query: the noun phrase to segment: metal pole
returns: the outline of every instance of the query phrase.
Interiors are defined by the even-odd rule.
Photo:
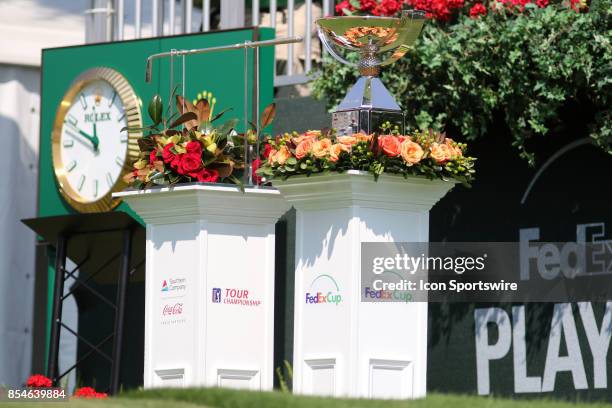
[[[270,3],[270,25],[272,28],[276,28],[276,18],[277,8],[277,4],[276,0],[270,0],[269,5]]]
[[[304,35],[305,49],[305,72],[307,73],[311,70],[312,46],[312,0],[306,0],[306,22]]]
[[[294,13],[295,9],[294,4],[294,0],[288,0],[287,6],[288,18],[288,34],[290,37],[294,35]],[[293,44],[288,44],[287,63],[287,70],[286,75],[293,75],[293,59],[294,51]]]
[[[182,0],[184,8],[183,9],[183,14],[182,18],[183,26],[183,33],[191,33],[192,31],[192,18],[193,0]]]
[[[123,234],[123,248],[120,267],[117,294],[115,316],[113,348],[110,393],[115,396],[119,390],[119,384],[121,369],[121,360],[124,322],[126,299],[127,286],[128,282],[131,252],[132,230],[126,229]]]
[[[201,54],[223,51],[270,46],[300,42],[302,41],[302,37],[288,37],[271,40],[255,41],[244,41],[246,42],[231,45],[205,48],[200,49],[180,50],[174,50],[150,55],[147,59],[146,66],[146,82],[150,82],[152,77],[152,64],[153,60],[164,57]]]
[[[175,11],[175,0],[169,0],[169,33],[170,35],[174,35],[175,31],[175,16],[176,18]]]
[[[124,0],[115,0],[117,1],[116,6],[116,10],[117,32],[117,40],[123,40],[124,38],[124,17],[125,13]]]
[[[141,38],[141,34],[142,14],[142,0],[135,0],[135,38]]]
[[[47,375],[53,382],[57,386],[58,366],[58,359],[60,335],[61,327],[62,303],[61,299],[63,294],[64,286],[64,274],[66,259],[66,254],[67,238],[63,235],[58,235],[56,247],[55,272],[52,313],[51,329],[47,371]]]
[[[161,18],[160,7],[160,1],[163,6],[163,0],[152,0],[152,36],[155,37],[159,36],[161,31],[160,22]],[[163,26],[163,21],[161,23]]]
[[[252,0],[252,17],[252,26],[257,27],[259,24],[259,0]]]
[[[206,32],[210,30],[210,0],[203,0],[202,5],[202,31]]]
[[[248,141],[248,136],[247,138],[248,130],[248,49],[245,41],[244,54],[244,157],[244,165],[243,182],[245,186],[252,184],[251,168]]]
[[[260,124],[260,107],[259,103],[260,97],[260,86],[259,88],[260,69],[259,65],[260,59],[260,48],[256,47],[254,50],[254,78],[255,100],[253,101],[254,107],[255,121],[257,138],[255,148],[255,157],[259,159],[259,148],[260,140],[259,142]],[[252,173],[251,175],[251,181],[252,179]]]

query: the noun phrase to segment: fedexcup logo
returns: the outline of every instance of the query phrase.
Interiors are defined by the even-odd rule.
[[[306,292],[305,297],[305,304],[333,304],[337,305],[342,302],[342,298],[338,284],[332,276],[325,274],[321,274],[313,280],[310,286],[310,292]],[[315,283],[317,283],[317,287],[326,287],[329,289],[314,292]]]

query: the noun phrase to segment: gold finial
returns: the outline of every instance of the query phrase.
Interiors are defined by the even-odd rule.
[[[99,88],[97,88],[95,92],[95,103],[97,107],[100,104],[102,96],[101,95],[101,89]]]

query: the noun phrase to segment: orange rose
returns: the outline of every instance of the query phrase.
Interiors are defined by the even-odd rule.
[[[451,150],[447,144],[440,144],[434,141],[430,148],[430,155],[437,163],[442,164],[448,161],[451,157]]]
[[[424,152],[422,148],[419,144],[414,142],[409,139],[411,138],[405,138],[401,145],[401,155],[404,160],[409,167],[421,161],[424,154]]]
[[[332,144],[330,139],[327,138],[314,142],[312,149],[313,155],[318,158],[322,158],[326,156],[329,152],[331,145]]]
[[[448,145],[449,150],[451,154],[452,158],[456,158],[464,156],[463,155],[463,153],[461,149],[452,139],[448,138],[445,139],[445,144]]]
[[[340,143],[336,144],[335,144],[330,147],[330,161],[334,162],[338,161],[340,153],[343,151],[349,152],[350,150],[350,146]]]
[[[379,143],[379,147],[382,149],[385,154],[391,157],[395,157],[400,155],[400,140],[396,136],[392,136],[382,136],[378,138]]]
[[[314,140],[320,136],[322,132],[318,131],[310,130],[302,134],[297,137],[292,138],[292,142],[297,145],[304,141],[305,140]]]
[[[271,149],[268,156],[268,163],[271,167],[273,165],[276,160],[276,156],[278,152],[276,149]]]
[[[338,138],[337,136],[337,141],[341,144],[351,146],[357,143],[358,141],[358,139],[354,136],[339,136]]]
[[[311,152],[313,144],[313,139],[305,139],[299,143],[296,148],[296,152],[295,155],[298,160],[301,159]]]
[[[372,139],[372,135],[366,135],[365,133],[361,133],[361,132],[353,135],[357,140],[359,142],[368,142]]]
[[[283,145],[276,154],[275,160],[276,160],[278,164],[282,165],[292,156],[291,153],[286,146]]]

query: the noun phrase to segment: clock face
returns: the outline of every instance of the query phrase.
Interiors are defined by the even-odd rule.
[[[61,158],[66,174],[66,179],[72,189],[77,191],[80,196],[84,201],[93,202],[104,196],[110,192],[120,177],[126,158],[128,143],[128,136],[126,132],[121,133],[120,130],[127,125],[125,109],[116,91],[108,82],[100,80],[89,83],[83,88],[66,113],[60,136],[60,144]]]
[[[77,210],[83,212],[108,211],[119,203],[111,197],[113,192],[122,190],[126,186],[122,178],[137,154],[136,141],[140,134],[121,132],[124,127],[142,127],[140,112],[136,96],[126,80],[116,71],[106,68],[100,68],[87,71],[79,76],[64,98],[58,110],[53,133],[53,156],[54,168],[62,196]]]

